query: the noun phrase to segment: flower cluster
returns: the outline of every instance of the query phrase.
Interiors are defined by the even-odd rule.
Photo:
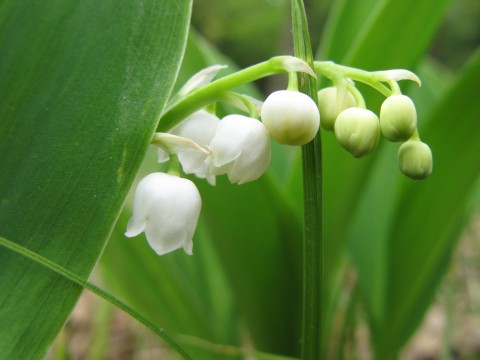
[[[338,143],[355,157],[359,158],[371,154],[377,146],[381,135],[390,142],[403,142],[399,149],[397,158],[400,170],[408,177],[419,180],[428,177],[432,171],[433,163],[431,151],[427,144],[421,142],[417,128],[417,115],[415,105],[409,97],[402,94],[396,81],[406,79],[414,81],[420,84],[420,80],[413,74],[404,70],[395,70],[374,72],[370,73],[341,66],[332,71],[332,63],[319,63],[317,70],[321,70],[321,65],[326,67],[325,71],[336,85],[322,89],[318,93],[318,102],[320,111],[322,115],[322,127],[328,131],[334,131]],[[352,79],[361,81],[373,87],[386,96],[381,108],[379,117],[373,112],[367,109],[363,97],[353,83]],[[390,85],[390,89],[384,86],[383,81]]]
[[[415,106],[409,98],[401,94],[396,81],[406,79],[420,81],[412,73],[402,70],[396,70],[370,73],[326,62],[315,62],[315,71],[333,80],[335,85],[318,91],[318,105],[308,96],[297,91],[296,72],[305,72],[315,76],[311,68],[300,59],[289,57],[278,57],[212,82],[218,71],[225,67],[217,65],[207,68],[190,79],[171,101],[162,117],[159,128],[163,125],[166,131],[153,134],[152,144],[159,146],[157,160],[161,163],[169,161],[169,173],[153,173],[141,180],[136,190],[133,207],[133,215],[127,226],[126,236],[131,237],[144,232],[151,247],[160,255],[167,253],[182,247],[187,254],[192,254],[192,240],[199,217],[201,205],[200,194],[192,181],[179,177],[181,167],[183,172],[207,180],[209,184],[215,185],[217,176],[226,175],[231,183],[241,185],[255,180],[262,176],[271,161],[270,137],[285,145],[305,145],[314,139],[320,127],[328,131],[334,131],[337,141],[356,158],[371,154],[377,145],[381,134],[389,141],[403,141],[398,153],[398,159],[401,171],[412,179],[423,179],[430,174],[432,167],[432,156],[429,147],[419,140]],[[274,92],[267,97],[264,103],[245,95],[234,93],[229,90],[242,82],[256,78],[261,70],[267,75],[277,72],[289,72],[289,89]],[[366,107],[362,96],[351,80],[360,80],[372,86],[387,96],[380,111],[380,118]],[[228,102],[248,115],[231,114],[220,119],[215,113],[213,104],[219,100]],[[384,86],[382,82],[389,83],[391,90]]]
[[[320,115],[315,102],[307,96],[296,91],[285,90],[276,92],[270,95],[264,104],[247,96],[233,93],[223,93],[223,99],[247,112],[250,116],[232,114],[220,119],[213,113],[207,111],[205,107],[192,113],[170,129],[167,133],[156,133],[151,143],[158,146],[158,162],[170,162],[170,173],[154,173],[147,176],[139,182],[134,198],[133,215],[127,226],[126,236],[133,237],[144,231],[148,242],[157,254],[162,255],[180,248],[184,249],[187,254],[192,254],[192,240],[201,208],[201,200],[198,190],[192,181],[178,176],[180,166],[185,174],[192,174],[215,186],[217,176],[226,175],[231,183],[241,185],[258,179],[268,167],[271,155],[270,144],[270,135],[282,144],[301,145],[311,141],[316,134],[320,125]],[[180,101],[197,90],[207,86],[223,66],[214,66],[204,70],[192,77],[173,99],[172,104]],[[312,71],[307,65],[298,59],[287,57],[280,57],[280,66],[286,71]],[[278,62],[273,61],[273,66],[278,66]],[[261,120],[256,119],[261,111]]]
[[[206,180],[213,186],[216,182],[216,176],[226,174],[232,184],[244,184],[258,179],[266,170],[270,161],[270,134],[281,143],[298,145],[308,143],[317,133],[320,123],[319,112],[315,103],[306,95],[293,91],[281,91],[271,94],[261,109],[262,121],[242,115],[229,115],[220,120],[217,116],[204,110],[199,110],[188,117],[167,134],[158,134],[153,142],[160,146],[158,153],[158,162],[171,161],[171,153],[175,153],[184,172]],[[144,231],[150,246],[160,255],[170,252],[182,246],[187,254],[192,254],[192,239],[200,211],[201,201],[198,191],[192,181],[171,174],[155,173],[149,175],[139,182],[135,195],[133,209],[133,216],[128,224],[125,236],[132,237]]]

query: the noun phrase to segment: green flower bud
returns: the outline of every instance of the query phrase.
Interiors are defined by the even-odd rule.
[[[404,95],[394,95],[387,98],[382,104],[380,114],[380,123],[383,136],[387,139],[394,142],[399,141],[406,141],[412,136],[416,129],[417,121],[417,116],[415,106],[412,100],[408,97]]]
[[[371,153],[375,148],[378,142],[380,135],[380,129],[379,120],[375,113],[370,110],[354,107],[345,110],[340,113],[336,120],[334,129],[337,141],[348,151],[357,158],[365,156]]]
[[[431,174],[433,166],[432,152],[427,144],[417,140],[410,140],[402,144],[399,148],[397,157],[400,169],[405,175],[413,179],[418,180],[425,179]]]
[[[316,104],[310,97],[300,92],[287,90],[281,90],[270,94],[263,104],[261,111],[261,115],[262,121],[272,137],[281,144],[294,145],[303,145],[311,141],[317,133],[320,125],[320,115]]]
[[[321,123],[322,128],[328,131],[334,131],[334,126],[336,119],[340,112],[348,108],[355,106],[355,100],[353,96],[348,92],[346,92],[346,96],[343,97],[343,99],[339,99],[337,95],[338,92],[337,87],[326,87],[328,88],[321,89],[318,93],[318,104],[322,120]]]

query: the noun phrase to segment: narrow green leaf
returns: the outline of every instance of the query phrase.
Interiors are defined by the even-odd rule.
[[[160,2],[73,1],[55,0],[46,2],[5,0],[0,7],[0,46],[3,50],[0,60],[0,219],[0,234],[85,277],[89,274],[102,250],[144,154],[159,117],[173,84],[183,52],[190,11],[190,1],[169,0]],[[0,329],[0,353],[7,358],[41,359],[63,324],[80,293],[81,288],[21,257],[3,250],[0,254],[0,323],[11,325]]]
[[[302,358],[306,360],[313,360],[321,357],[322,337],[322,307],[323,295],[322,290],[323,282],[322,278],[323,262],[323,227],[322,204],[322,166],[321,135],[320,130],[314,140],[302,147],[303,190],[304,212],[303,280],[302,347]],[[304,4],[302,0],[291,0],[294,49],[295,55],[313,66],[313,56]],[[317,103],[316,83],[315,79],[305,74],[298,74],[299,90],[312,98]]]

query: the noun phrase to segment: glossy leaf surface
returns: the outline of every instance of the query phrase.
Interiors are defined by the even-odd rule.
[[[62,1],[43,2],[2,1],[0,8],[0,83],[0,234],[87,278],[101,252],[126,196],[174,82],[184,47],[190,12],[190,1],[176,1],[121,3],[110,1]],[[80,293],[81,288],[23,258],[1,249],[0,254],[0,323],[10,325],[0,328],[0,353],[7,358],[41,358],[63,324]]]

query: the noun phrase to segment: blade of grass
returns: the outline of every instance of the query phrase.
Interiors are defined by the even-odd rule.
[[[321,349],[322,339],[321,335],[322,325],[322,266],[323,262],[322,255],[323,240],[322,235],[322,164],[320,130],[314,140],[302,147],[304,206],[304,257],[303,262],[304,266],[303,277],[303,312],[302,321],[303,325],[302,338],[302,359],[307,360],[315,360],[321,358]],[[295,56],[305,60],[311,67],[313,63],[313,57],[304,5],[302,0],[292,0],[291,4],[292,14],[292,22]],[[316,86],[315,79],[302,73],[299,77],[299,90],[309,96],[317,103]]]
[[[61,276],[71,282],[94,293],[131,316],[149,329],[161,338],[173,349],[186,360],[190,360],[191,359],[187,352],[170,337],[163,329],[158,327],[129,306],[100,288],[60,265],[24,247],[0,236],[0,245],[41,265],[45,268]]]

